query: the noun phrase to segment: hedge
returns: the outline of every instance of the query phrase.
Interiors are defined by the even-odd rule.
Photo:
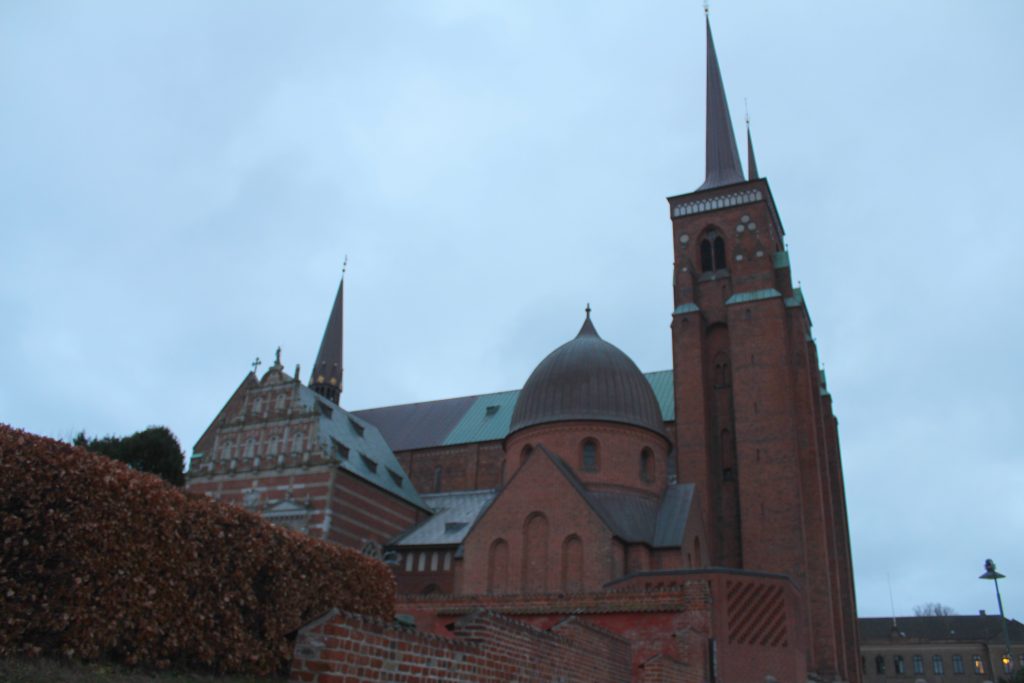
[[[60,442],[0,425],[0,607],[0,656],[47,654],[89,660],[108,659],[129,665],[166,666],[263,675],[285,671],[291,655],[291,636],[298,627],[333,607],[380,618],[393,618],[395,580],[383,564],[350,550],[274,526],[247,511],[173,488],[153,475],[138,472],[121,463]]]

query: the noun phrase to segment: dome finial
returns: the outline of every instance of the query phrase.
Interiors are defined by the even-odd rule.
[[[591,310],[591,308],[589,302],[586,305],[585,309],[586,319],[588,319],[589,321]]]

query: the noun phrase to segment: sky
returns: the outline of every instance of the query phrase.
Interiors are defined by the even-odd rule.
[[[589,302],[597,330],[649,372],[670,368],[672,243],[667,197],[691,191],[704,181],[704,14],[699,1],[262,2],[255,0],[84,3],[16,0],[0,6],[0,421],[47,436],[128,434],[153,424],[171,427],[188,452],[259,355],[266,369],[279,345],[286,369],[311,368],[347,255],[344,407],[356,409],[519,388],[545,354],[575,335]],[[964,614],[998,611],[991,582],[977,580],[986,557],[997,561],[1007,615],[1024,621],[1024,478],[1020,346],[1024,281],[1019,264],[1024,54],[1024,4],[1017,2],[712,2],[711,19],[734,126],[742,136],[746,101],[761,175],[768,179],[785,226],[794,278],[803,286],[839,422],[860,616],[908,615],[920,603],[941,602]]]

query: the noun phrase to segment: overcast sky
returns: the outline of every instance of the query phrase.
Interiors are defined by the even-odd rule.
[[[0,421],[49,436],[127,434],[155,423],[170,426],[188,451],[258,357],[269,362],[280,344],[286,369],[312,365],[347,253],[344,406],[354,409],[518,388],[545,354],[574,335],[589,301],[598,331],[648,371],[670,368],[672,242],[666,197],[694,190],[704,180],[704,29],[701,2],[495,2],[55,2],[8,0],[0,12]],[[1024,489],[1020,255],[1024,90],[1024,2],[799,2],[714,2],[711,21],[737,133],[748,100],[760,172],[768,178],[786,228],[794,276],[803,286],[840,424],[860,615],[890,615],[890,582],[897,614],[936,600],[965,614],[997,610],[992,585],[977,579],[988,556],[1009,576],[1002,585],[1008,615],[1024,620]]]

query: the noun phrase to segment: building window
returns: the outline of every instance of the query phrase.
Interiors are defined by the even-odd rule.
[[[364,454],[360,453],[361,460],[366,468],[372,473],[376,473],[378,468],[378,464],[373,460]]]
[[[985,669],[984,664],[982,658],[978,655],[974,655],[972,659],[973,661],[973,669],[975,673],[980,674],[985,674]]]
[[[450,551],[445,553],[443,561],[443,569],[448,572],[451,568],[452,557],[452,553]]]
[[[933,673],[941,675],[944,674],[944,664],[943,659],[941,655],[933,655],[932,661]]]
[[[644,448],[641,453],[640,464],[640,474],[642,481],[649,483],[654,481],[654,457],[650,448]]]
[[[412,572],[413,568],[414,558],[414,553],[408,552],[405,556],[405,572]]]
[[[430,570],[435,573],[438,569],[439,563],[439,552],[434,551],[431,556]]]
[[[899,674],[905,674],[906,672],[904,660],[902,655],[895,655],[893,659],[894,673]]]
[[[924,674],[924,661],[922,655],[914,655],[912,660],[913,664],[913,673],[918,674]]]
[[[442,479],[442,467],[438,465],[434,467],[433,484],[433,489],[435,493],[441,491]]]
[[[965,674],[963,659],[961,655],[957,654],[952,656],[952,668],[954,674]]]
[[[395,485],[401,488],[403,484],[403,477],[396,472],[390,468],[387,468],[388,473]]]
[[[876,674],[885,674],[886,672],[885,658],[881,655],[877,655],[875,658],[875,670]]]
[[[531,456],[533,452],[533,446],[528,444],[524,446],[521,452],[521,459],[520,466],[526,463]]]
[[[425,571],[426,565],[427,553],[424,551],[420,551],[418,558],[418,571],[421,572]]]
[[[591,472],[597,471],[597,445],[595,441],[589,439],[583,442],[582,453],[582,463],[581,470]]]
[[[723,238],[712,230],[701,242],[700,247],[701,269],[704,272],[711,272],[726,268],[725,247]]]
[[[349,456],[349,449],[332,437],[330,438],[334,452],[336,456],[342,460],[348,460]]]
[[[349,422],[353,430],[358,436],[362,437],[364,434],[364,427],[349,416]]]

